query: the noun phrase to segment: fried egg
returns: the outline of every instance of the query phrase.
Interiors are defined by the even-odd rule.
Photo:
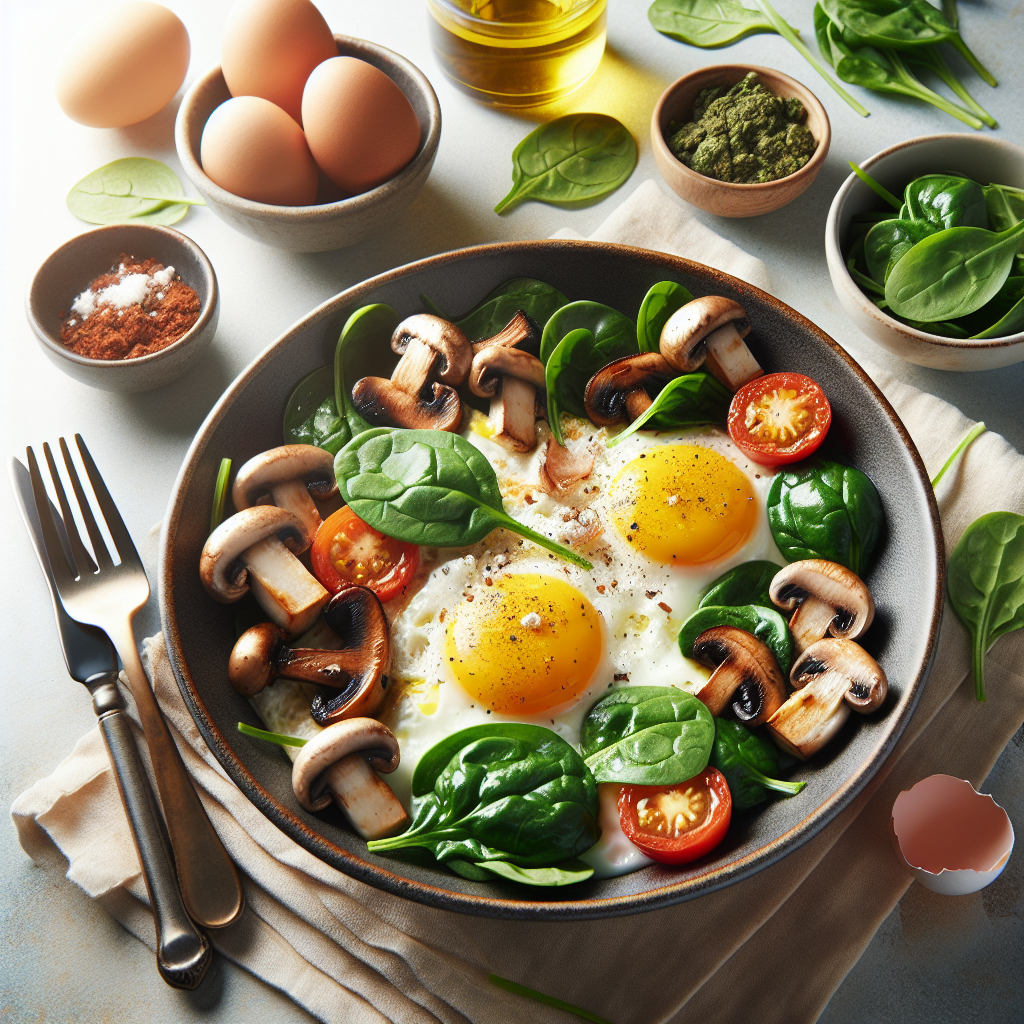
[[[681,624],[696,608],[701,589],[734,565],[756,558],[784,562],[770,534],[764,505],[773,472],[748,460],[722,431],[707,426],[672,432],[636,432],[614,447],[607,446],[614,433],[568,418],[565,431],[571,447],[590,446],[596,454],[591,476],[565,491],[546,492],[539,483],[548,434],[546,423],[539,424],[539,445],[533,453],[512,454],[489,439],[489,421],[477,413],[463,433],[494,467],[507,512],[522,523],[576,550],[594,564],[592,572],[574,566],[513,533],[498,529],[479,544],[464,549],[424,551],[426,567],[400,608],[390,608],[392,698],[382,718],[401,742],[402,764],[387,780],[406,806],[410,804],[412,775],[421,756],[445,736],[485,722],[516,721],[546,726],[578,749],[582,719],[599,696],[613,685],[672,685],[694,693],[708,680],[708,670],[681,655],[676,638]],[[601,786],[601,841],[583,857],[601,878],[623,873],[650,863],[620,832],[615,802],[616,786]]]

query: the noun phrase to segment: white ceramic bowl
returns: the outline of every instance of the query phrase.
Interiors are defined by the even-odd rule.
[[[853,215],[880,208],[881,201],[867,185],[851,173],[835,196],[829,212],[825,236],[827,262],[832,284],[843,308],[855,325],[880,346],[913,363],[931,368],[959,371],[982,371],[1024,362],[1024,332],[992,340],[963,340],[946,338],[907,326],[879,309],[861,290],[850,275],[843,256],[846,235]],[[860,162],[860,166],[896,195],[901,195],[907,183],[923,173],[959,172],[983,184],[998,183],[1024,189],[1024,149],[994,135],[957,133],[920,137],[892,146]]]

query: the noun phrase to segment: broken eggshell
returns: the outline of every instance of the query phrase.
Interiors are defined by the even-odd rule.
[[[891,824],[897,851],[917,881],[933,891],[945,895],[965,895],[982,889],[997,878],[1007,864],[1014,842],[1014,832],[1006,811],[996,803],[990,795],[978,793],[968,781],[938,773],[926,778],[898,796],[893,806]]]

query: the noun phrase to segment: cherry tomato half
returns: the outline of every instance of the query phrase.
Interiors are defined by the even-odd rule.
[[[778,466],[808,457],[824,440],[831,422],[830,404],[820,386],[810,378],[798,373],[784,372],[758,377],[745,385],[733,396],[728,415],[728,431],[737,447],[754,461],[767,466]]]
[[[716,847],[724,837],[731,821],[732,799],[725,777],[715,768],[708,766],[702,773],[689,780],[674,786],[625,785],[621,787],[618,802],[621,827],[627,838],[650,858],[663,863],[680,864],[699,859]]]
[[[314,574],[324,587],[333,594],[352,584],[364,586],[372,590],[383,603],[403,592],[420,565],[419,546],[385,536],[368,525],[346,505],[327,518],[317,532],[311,550],[311,558]]]

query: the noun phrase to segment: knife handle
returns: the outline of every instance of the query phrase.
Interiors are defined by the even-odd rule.
[[[117,677],[110,673],[109,681],[90,686],[94,706],[128,820],[150,898],[156,930],[158,970],[165,981],[175,989],[196,989],[205,975],[212,959],[212,949],[206,936],[196,928],[186,912],[178,884],[170,847],[121,697],[113,680]]]

